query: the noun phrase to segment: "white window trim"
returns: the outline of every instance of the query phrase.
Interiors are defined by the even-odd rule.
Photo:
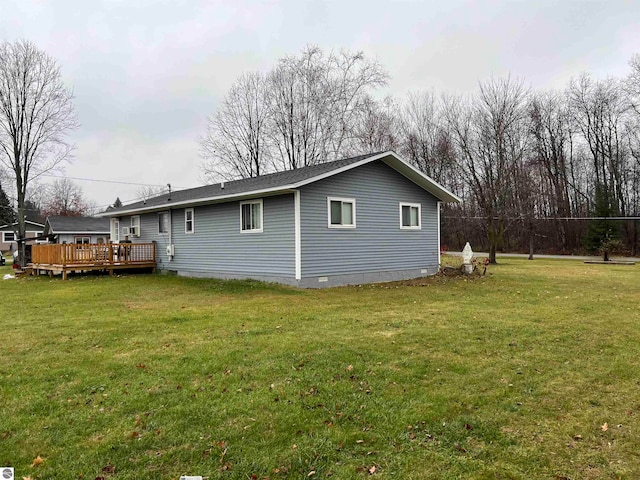
[[[120,223],[118,218],[111,218],[110,227],[110,240],[114,243],[119,243],[120,237]]]
[[[327,197],[327,220],[328,228],[345,229],[352,229],[356,228],[356,198],[336,197]],[[342,224],[331,224],[331,201],[337,201],[352,204],[352,217],[353,223],[348,225]]]
[[[16,236],[15,232],[2,232],[2,239],[3,243],[9,243],[16,242],[16,239],[15,241]],[[8,234],[12,234],[14,237],[14,239],[12,240],[6,240],[6,237],[4,237]]]
[[[157,220],[158,235],[169,235],[171,231],[171,218],[169,212],[170,211],[161,211],[163,212],[158,212],[158,218],[157,216],[158,222]],[[160,222],[159,220],[161,215],[167,215],[168,221],[168,230],[165,232],[160,231]]]
[[[184,212],[184,218],[185,234],[194,234],[195,232],[195,213],[194,208],[186,208]],[[191,214],[191,230],[187,229],[188,222],[187,217],[188,212],[192,213]]]
[[[136,233],[131,235],[136,237],[140,237],[140,215],[132,215],[130,221],[131,231],[133,232],[135,228],[136,232]]]
[[[264,212],[263,199],[256,200],[252,200],[240,202],[239,210],[240,232],[246,234],[263,233],[264,225]],[[260,204],[260,229],[249,229],[247,230],[243,229],[242,206],[248,204]]]
[[[400,229],[405,230],[421,230],[421,204],[417,203],[413,203],[399,202],[399,221]],[[409,207],[418,207],[418,226],[404,226],[402,222],[403,218],[402,217],[402,210],[404,206]]]

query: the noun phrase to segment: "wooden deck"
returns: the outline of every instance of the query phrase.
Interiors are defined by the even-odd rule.
[[[32,249],[32,262],[29,266],[34,274],[47,273],[51,275],[61,273],[65,280],[68,272],[80,272],[96,270],[108,271],[111,276],[116,269],[150,269],[155,270],[156,264],[156,252],[155,243],[121,243],[119,244],[68,244],[34,245]]]

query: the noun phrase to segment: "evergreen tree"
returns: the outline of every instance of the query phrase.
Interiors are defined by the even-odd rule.
[[[597,219],[589,222],[586,238],[586,247],[591,251],[595,252],[601,249],[603,244],[620,239],[621,230],[619,224],[613,220],[603,220]],[[619,215],[616,199],[604,185],[597,185],[595,193],[595,204],[592,213],[593,217],[614,217]]]
[[[15,222],[15,213],[12,207],[9,199],[5,192],[0,184],[0,225],[4,225],[9,224]]]

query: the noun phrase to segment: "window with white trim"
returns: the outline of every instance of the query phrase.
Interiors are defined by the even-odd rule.
[[[120,226],[119,219],[115,218],[112,218],[110,224],[110,240],[113,242],[118,243],[120,239]]]
[[[13,232],[3,232],[3,243],[15,242],[15,233]]]
[[[352,198],[327,197],[328,219],[328,228],[355,228],[356,224],[356,201]]]
[[[421,229],[421,204],[407,203],[399,203],[400,215],[400,229],[412,229],[416,230]]]
[[[160,212],[158,215],[158,233],[161,234],[167,234],[169,233],[170,225],[170,221],[169,212]]]
[[[193,234],[195,231],[195,222],[194,209],[192,208],[187,208],[189,209],[185,209],[185,234]]]
[[[89,236],[75,236],[74,239],[75,244],[82,245],[91,243],[91,237]]]
[[[263,232],[263,199],[255,200],[243,202],[240,202],[240,212],[241,232],[246,233],[259,233]]]
[[[135,215],[131,217],[131,224],[130,231],[132,236],[139,237],[140,235],[140,217],[139,215]]]

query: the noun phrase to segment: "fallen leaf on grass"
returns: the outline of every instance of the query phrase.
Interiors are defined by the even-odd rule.
[[[601,428],[603,432],[606,432],[608,429],[608,423],[605,422],[602,426]]]
[[[116,469],[116,467],[110,464],[109,464],[102,468],[102,472],[110,474],[115,473]]]
[[[36,467],[41,465],[45,462],[44,461],[41,457],[42,456],[37,456],[33,461],[31,467]]]

